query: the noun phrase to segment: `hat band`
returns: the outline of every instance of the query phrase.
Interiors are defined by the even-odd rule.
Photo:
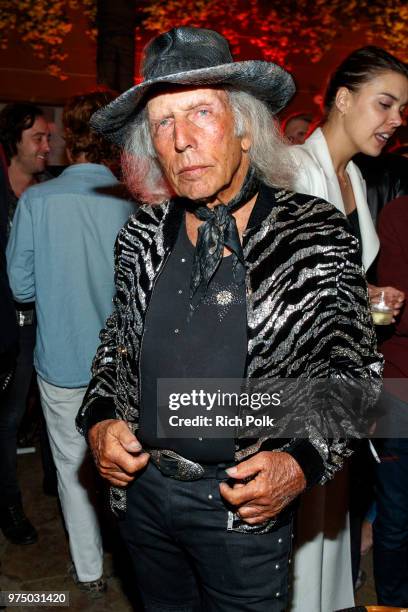
[[[206,55],[200,53],[194,49],[195,56],[189,56],[186,54],[181,55],[173,54],[166,56],[161,56],[159,61],[149,68],[144,75],[144,80],[150,80],[169,76],[173,74],[183,72],[214,67],[223,64],[232,63],[232,57],[224,54],[214,53],[208,54],[208,48]]]

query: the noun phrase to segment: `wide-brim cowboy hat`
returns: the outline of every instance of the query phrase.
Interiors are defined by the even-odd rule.
[[[189,27],[178,27],[158,36],[147,46],[142,67],[143,81],[126,91],[105,107],[97,111],[91,118],[91,124],[94,129],[116,144],[124,145],[130,124],[144,106],[148,95],[161,85],[170,84],[202,87],[224,85],[245,91],[266,102],[273,113],[279,112],[288,102],[295,92],[295,85],[292,76],[277,64],[261,60],[234,61],[230,52],[227,40],[220,34],[212,30]]]

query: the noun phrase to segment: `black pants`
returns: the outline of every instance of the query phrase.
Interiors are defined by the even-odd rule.
[[[350,525],[352,568],[353,585],[355,585],[357,580],[360,564],[361,556],[360,552],[361,544],[361,531],[363,522],[374,500],[374,475],[376,467],[375,461],[369,447],[368,440],[361,440],[360,443],[356,443],[355,451],[349,462],[350,468],[349,472],[350,476],[350,492],[349,507]]]
[[[398,606],[408,606],[408,439],[385,439],[380,450],[381,464],[377,466],[376,482],[377,504],[377,514],[374,524],[374,574],[377,593],[378,603],[383,605]]]
[[[13,505],[19,502],[21,496],[17,478],[17,434],[26,406],[26,402],[33,371],[33,353],[35,344],[36,326],[32,324],[19,328],[20,351],[13,380],[7,393],[6,398],[1,400],[0,411],[0,489],[2,493],[1,506]]]
[[[381,404],[384,414],[377,424],[377,430],[385,437],[376,443],[381,462],[376,468],[376,479],[375,483],[377,507],[377,512],[373,527],[374,548],[373,553],[373,564],[378,603],[384,605],[408,607],[408,403],[384,390],[381,398]]]
[[[292,541],[292,522],[265,534],[240,533],[227,530],[228,511],[219,493],[219,481],[215,478],[202,479],[194,482],[181,482],[162,475],[154,465],[149,463],[148,467],[131,485],[128,492],[128,509],[125,517],[118,525],[130,553],[134,567],[136,580],[147,612],[191,612],[200,610],[208,612],[284,612],[288,597],[288,570]]]

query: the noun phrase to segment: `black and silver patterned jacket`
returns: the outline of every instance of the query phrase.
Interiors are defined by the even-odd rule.
[[[254,221],[244,234],[243,247],[246,265],[247,329],[248,345],[245,374],[249,378],[355,378],[371,382],[375,395],[380,386],[382,359],[376,351],[376,341],[367,304],[367,291],[363,268],[359,260],[357,240],[349,234],[345,217],[325,201],[309,196],[262,186],[256,203]],[[173,202],[154,207],[142,206],[118,234],[115,250],[116,293],[113,311],[100,335],[101,342],[93,363],[93,376],[77,419],[77,427],[85,435],[91,425],[107,418],[124,419],[134,432],[138,429],[139,383],[139,360],[146,313],[155,283],[175,243],[183,215],[182,208]],[[271,440],[266,436],[256,440],[241,437],[238,430],[235,459],[239,461],[260,449],[285,448],[298,460],[306,475],[309,484],[326,481],[341,467],[343,459],[349,452],[344,441],[328,441],[314,429],[309,440]],[[125,491],[112,488],[111,505],[114,510],[124,510],[126,506]]]

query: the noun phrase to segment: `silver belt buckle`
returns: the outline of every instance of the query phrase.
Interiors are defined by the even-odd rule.
[[[180,456],[178,467],[178,471],[177,476],[179,480],[184,481],[193,481],[198,480],[202,478],[204,474],[204,468],[199,464]]]
[[[23,327],[27,325],[32,325],[34,321],[34,310],[22,311],[18,311],[17,309],[16,314],[17,318],[17,322],[20,327]]]
[[[201,479],[203,476],[205,471],[203,467],[199,464],[185,458],[172,451],[159,449],[150,449],[149,452],[153,460],[162,472],[166,475],[166,469],[163,461],[161,465],[160,457],[168,458],[177,462],[177,470],[175,474],[171,475],[167,473],[167,475],[181,481],[192,481]]]

